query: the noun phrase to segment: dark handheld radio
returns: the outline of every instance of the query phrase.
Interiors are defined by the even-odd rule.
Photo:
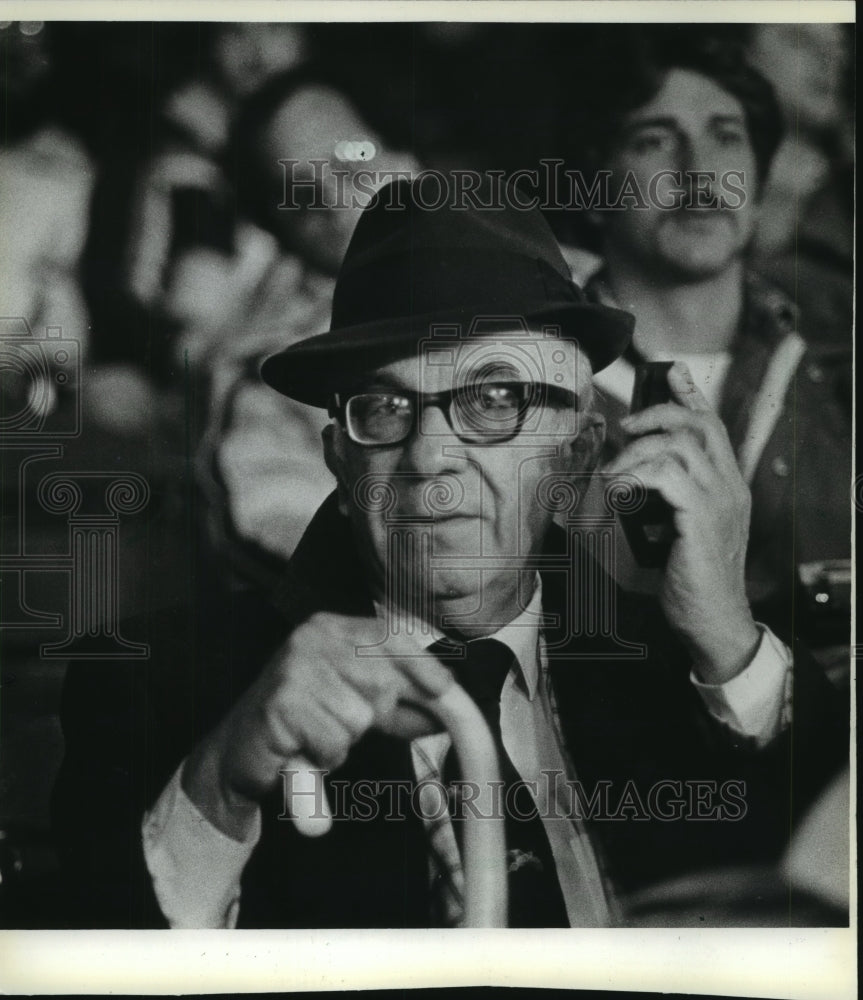
[[[619,514],[621,524],[634,556],[640,566],[648,568],[662,567],[667,560],[676,532],[674,527],[672,510],[659,492],[648,488],[644,502],[635,512]],[[672,398],[667,376],[673,362],[641,362],[636,365],[634,386],[630,412],[635,413],[655,405],[671,402]]]

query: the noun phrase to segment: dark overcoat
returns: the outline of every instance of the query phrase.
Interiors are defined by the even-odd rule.
[[[802,649],[795,651],[794,724],[761,751],[713,721],[690,682],[688,658],[653,602],[617,592],[616,634],[590,637],[574,634],[566,608],[574,593],[567,582],[579,579],[600,587],[609,583],[597,565],[577,574],[553,569],[543,573],[543,610],[557,616],[558,626],[546,628],[546,643],[558,652],[549,665],[566,747],[582,787],[589,793],[605,782],[613,805],[630,781],[644,802],[658,781],[743,783],[745,808],[671,821],[640,815],[638,806],[622,809],[615,820],[597,816],[588,822],[600,862],[613,890],[621,896],[683,873],[728,864],[770,863],[779,857],[794,825],[832,774],[848,761],[848,712],[840,697]],[[152,648],[146,661],[76,663],[68,671],[61,714],[66,750],[53,797],[54,821],[63,861],[64,881],[57,926],[128,927],[165,926],[143,863],[141,819],[196,741],[213,726],[283,643],[291,628],[318,609],[370,616],[373,610],[349,528],[331,496],[315,516],[293,558],[280,590],[267,600],[249,593],[230,594],[192,608],[154,614],[140,623]],[[262,803],[262,836],[243,874],[240,927],[415,927],[429,924],[428,854],[422,822],[409,808],[397,819],[384,806],[367,822],[340,821],[321,839],[304,839],[283,814],[281,788]],[[393,782],[413,780],[408,743],[371,729],[332,780]],[[641,660],[620,657],[621,641],[642,644],[646,655]],[[564,532],[555,527],[549,535],[547,553],[565,551]]]

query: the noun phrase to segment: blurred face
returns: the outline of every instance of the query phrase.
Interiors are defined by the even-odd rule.
[[[304,61],[307,47],[303,29],[300,25],[271,23],[237,23],[223,26],[217,36],[214,53],[216,61],[224,80],[233,93],[240,97],[247,96],[260,88],[272,76],[288,70]]]
[[[628,207],[599,213],[606,250],[612,264],[615,258],[626,261],[660,280],[687,281],[715,275],[740,259],[754,229],[757,184],[756,164],[741,103],[711,80],[693,71],[674,69],[667,74],[663,87],[651,101],[626,116],[608,166],[612,171],[612,190],[616,190],[630,171],[647,201],[647,208]]]
[[[773,85],[786,119],[795,130],[815,130],[835,127],[846,113],[842,99],[843,76],[847,69],[851,56],[844,24],[773,24],[756,26],[749,55],[755,65]]]
[[[356,398],[325,435],[327,463],[338,479],[342,511],[351,519],[356,537],[378,595],[428,592],[435,622],[447,615],[471,615],[475,634],[489,633],[519,614],[519,595],[526,602],[532,593],[536,569],[527,564],[541,550],[554,513],[540,503],[549,478],[591,468],[601,442],[602,419],[577,410],[576,399],[589,400],[590,367],[571,342],[540,343],[528,337],[516,342],[497,340],[461,342],[454,354],[415,356],[380,367],[338,401]],[[519,396],[538,362],[549,375],[556,391]],[[379,438],[407,435],[397,443],[366,446],[351,437]],[[425,538],[430,546],[426,555],[421,555]],[[391,525],[400,522],[393,538]],[[426,394],[424,406],[417,393]]]
[[[288,98],[276,111],[263,132],[261,154],[280,181],[281,191],[278,197],[294,202],[296,185],[298,203],[310,193],[313,182],[317,189],[313,207],[274,211],[273,217],[287,244],[320,269],[333,274],[337,273],[359,217],[371,198],[371,194],[357,189],[353,183],[353,175],[360,170],[381,172],[417,170],[417,165],[411,156],[384,150],[381,141],[344,96],[330,87],[314,84],[303,87]],[[362,145],[372,159],[341,160],[336,153],[347,144]],[[289,175],[280,160],[296,160]],[[387,181],[385,177],[379,184],[366,179],[365,187],[374,189]]]

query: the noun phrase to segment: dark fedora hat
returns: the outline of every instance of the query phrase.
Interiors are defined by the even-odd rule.
[[[539,210],[520,208],[511,191],[493,186],[493,178],[483,177],[480,185],[467,193],[452,182],[455,176],[435,172],[435,203],[431,205],[422,174],[411,180],[401,179],[381,189],[361,215],[345,255],[334,293],[330,331],[295,343],[264,361],[260,374],[267,383],[287,396],[317,406],[327,406],[331,394],[347,389],[361,373],[407,355],[438,326],[458,327],[460,337],[476,330],[511,329],[516,321],[533,332],[555,327],[561,337],[575,341],[596,372],[620,356],[630,340],[634,320],[631,314],[590,302],[572,279],[552,232]]]

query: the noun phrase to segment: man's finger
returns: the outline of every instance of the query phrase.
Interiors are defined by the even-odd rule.
[[[327,706],[318,701],[309,700],[295,707],[286,719],[286,724],[289,731],[298,741],[304,752],[311,760],[325,768],[335,769],[344,762],[354,740],[350,731]]]
[[[395,636],[387,640],[386,651],[401,674],[418,693],[432,699],[436,698],[446,690],[453,680],[451,671],[446,667],[418,641],[406,636]]]
[[[434,699],[444,693],[454,681],[452,672],[434,657],[427,654],[422,657],[404,658],[399,660],[400,667],[405,676],[412,682],[413,686],[427,698]]]
[[[677,514],[699,514],[704,510],[706,493],[683,468],[677,460],[669,456],[661,456],[653,460],[641,463],[628,470],[629,474],[638,479],[645,489],[654,489],[661,495]]]
[[[725,476],[738,475],[737,464],[725,428],[712,410],[702,411],[684,407],[676,403],[667,403],[652,407],[621,419],[620,426],[626,434],[634,436],[685,431],[696,437],[701,442],[710,459]]]
[[[345,648],[338,666],[341,676],[352,686],[370,698],[376,698],[394,686],[400,690],[414,690],[419,694],[434,699],[447,688],[452,678],[450,671],[420,643],[406,636],[392,636],[375,646],[375,656],[359,655],[356,647]]]
[[[692,435],[680,432],[672,434],[662,434],[646,435],[631,442],[620,452],[604,471],[608,476],[625,473],[631,474],[636,466],[668,456],[676,459],[687,473],[692,476],[702,489],[709,491],[717,489],[721,484],[714,465],[710,461],[706,453]]]
[[[667,377],[669,387],[675,400],[681,405],[688,409],[703,412],[715,412],[701,391],[696,385],[689,369],[684,362],[676,361],[669,370]]]
[[[282,771],[291,775],[291,794],[286,804],[300,833],[310,837],[320,836],[328,832],[332,825],[332,814],[323,783],[324,774],[319,768],[315,768],[307,758],[301,755],[294,755],[287,760]]]
[[[317,693],[317,698],[332,715],[355,737],[362,735],[374,722],[374,708],[365,692],[351,684],[335,671],[328,671],[325,681],[326,688]]]

